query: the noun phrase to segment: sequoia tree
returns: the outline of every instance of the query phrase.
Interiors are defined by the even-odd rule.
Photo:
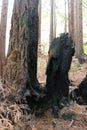
[[[52,40],[56,37],[56,11],[55,13],[56,1],[54,0],[50,0],[51,5],[50,12],[50,39],[49,40],[51,45]]]
[[[73,39],[75,43],[76,49],[76,56],[81,64],[84,60],[83,55],[83,36],[82,21],[82,0],[77,1],[75,0],[71,1],[73,0],[69,0],[69,32]]]
[[[38,0],[15,0],[14,5],[12,18],[11,25],[10,35],[9,46],[6,62],[4,70],[4,79],[7,85],[10,89],[11,91],[11,95],[14,97],[18,97],[18,99],[20,99],[27,88],[29,90],[29,94],[32,95],[36,96],[40,96],[38,90],[38,89],[40,86],[37,79],[37,55],[38,37]]]

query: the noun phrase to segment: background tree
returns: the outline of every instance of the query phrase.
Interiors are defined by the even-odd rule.
[[[64,31],[67,32],[67,0],[64,1],[65,7],[65,22]]]
[[[77,13],[76,11],[77,16],[76,18],[77,20],[76,28],[77,27],[76,29],[77,31],[77,39],[76,46],[77,50],[76,48],[77,52],[76,50],[76,55],[80,62],[83,62],[83,28],[82,24],[83,26],[82,21],[82,0],[78,0],[80,1],[74,1],[78,3],[76,3],[77,7]]]
[[[8,5],[8,0],[3,0],[2,3],[1,17],[0,30],[0,74],[2,77],[3,70],[3,66],[5,55],[5,46],[6,32],[6,27],[7,19]]]
[[[38,52],[41,52],[41,0],[39,0],[38,9],[39,22],[38,23]]]
[[[69,23],[68,21],[69,25],[68,23],[69,27],[68,25],[70,35],[71,35],[74,40],[74,1],[70,0],[68,0],[68,17]]]
[[[54,0],[50,0],[51,5],[50,12],[50,40],[49,40],[51,44],[52,40],[56,37],[56,11],[55,13],[56,1]]]
[[[86,32],[87,28],[87,23],[86,25],[87,19],[87,0],[83,0],[82,3],[82,7],[83,13],[82,11],[83,17],[83,41],[84,53],[87,54],[87,43],[86,45],[87,41],[87,30]]]
[[[69,0],[69,32],[73,39],[75,43],[76,47],[76,55],[80,63],[84,62],[83,61],[83,36],[82,21],[82,0],[77,1],[73,0],[75,1]]]

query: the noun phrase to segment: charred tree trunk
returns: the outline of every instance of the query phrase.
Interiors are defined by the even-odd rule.
[[[52,43],[49,49],[49,59],[46,72],[47,76],[46,81],[47,93],[50,98],[51,100],[52,98],[53,106],[53,112],[56,117],[58,115],[58,111],[60,107],[61,108],[67,105],[69,105],[68,101],[70,100],[68,100],[69,94],[69,87],[70,81],[68,75],[69,70],[71,65],[72,57],[73,56],[75,51],[72,38],[70,37],[68,33],[64,33],[60,35],[60,37],[55,38]]]
[[[4,71],[4,78],[7,85],[11,90],[11,94],[15,97],[22,97],[22,95],[25,91],[27,89],[29,90],[29,94],[31,95],[40,96],[38,90],[37,90],[40,86],[37,79],[37,55],[38,37],[38,0],[24,0],[26,1],[20,0],[15,0],[14,5],[13,14],[12,18],[10,36],[9,47],[8,52],[7,59]]]

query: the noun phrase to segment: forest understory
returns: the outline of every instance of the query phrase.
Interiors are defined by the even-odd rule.
[[[7,97],[7,93],[10,93],[10,89],[2,84],[0,80],[0,101],[1,99],[0,106],[0,130],[87,130],[87,106],[83,105],[79,105],[75,103],[73,103],[68,107],[63,108],[59,113],[59,117],[58,118],[54,118],[50,111],[46,111],[43,115],[39,116],[35,116],[34,114],[29,114],[26,110],[25,106],[22,105],[24,104],[16,104],[15,102],[9,101]],[[78,86],[85,76],[87,71],[87,63],[81,64],[80,65],[78,61],[74,56],[71,67],[69,74],[70,79],[72,82],[72,86],[70,86],[70,90],[71,90],[77,86]],[[45,73],[47,61],[47,57],[42,55],[41,54],[38,58],[38,78],[39,82],[43,85],[45,84],[45,80],[46,78]],[[11,97],[10,98],[11,100]]]

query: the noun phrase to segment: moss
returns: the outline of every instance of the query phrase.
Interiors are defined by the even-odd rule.
[[[77,66],[75,66],[72,68],[74,72],[75,71],[81,70],[81,65],[80,64]]]

